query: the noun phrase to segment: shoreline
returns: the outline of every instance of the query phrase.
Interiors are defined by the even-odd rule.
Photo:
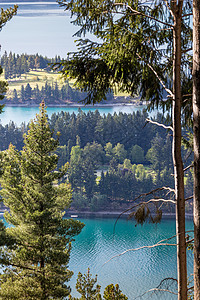
[[[75,218],[83,217],[90,218],[111,218],[111,217],[118,218],[121,213],[122,212],[112,211],[101,211],[93,212],[87,211],[83,212],[75,211],[66,211],[65,214],[65,216]],[[163,213],[162,218],[165,219],[174,219],[176,218],[176,214],[174,213]],[[193,220],[193,214],[189,213],[186,213],[184,217],[188,220]],[[120,218],[127,218],[129,214],[128,211],[120,216]]]
[[[64,107],[62,108],[71,107],[81,107],[79,108],[86,107],[91,107],[95,108],[95,107],[99,108],[104,107],[128,106],[141,107],[146,105],[146,103],[141,102],[139,103],[121,103],[97,104],[81,104],[77,103],[77,104],[72,103],[68,104],[48,104],[47,107]],[[40,105],[36,104],[16,104],[4,103],[5,107],[37,107]]]
[[[94,212],[88,211],[76,211],[68,210],[70,211],[65,211],[65,215],[66,217],[77,218],[77,219],[82,217],[89,218],[117,218],[123,212],[119,211],[98,211]],[[176,214],[174,213],[163,213],[162,218],[165,219],[174,219],[176,218]],[[185,216],[186,220],[193,220],[193,214],[191,213],[186,213]],[[0,209],[0,216],[3,216],[4,213],[10,210],[4,209]],[[121,218],[127,218],[129,214],[130,213],[126,212],[119,217]]]

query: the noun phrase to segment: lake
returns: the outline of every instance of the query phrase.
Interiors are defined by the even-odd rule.
[[[38,107],[5,107],[3,112],[0,116],[0,121],[2,125],[8,124],[10,121],[14,121],[18,126],[23,122],[29,123],[28,122],[35,117],[36,113],[40,112]],[[146,107],[144,106],[138,106],[130,105],[126,106],[122,105],[117,106],[118,105],[111,107],[105,106],[107,107],[91,106],[93,107],[86,106],[82,106],[81,108],[84,112],[88,112],[89,110],[94,112],[97,108],[99,110],[100,114],[108,114],[108,113],[112,114],[121,112],[126,113],[132,113],[137,111],[141,111]],[[79,110],[79,106],[75,107],[69,106],[67,107],[48,107],[47,109],[47,113],[49,117],[54,113],[57,113],[62,111],[66,112],[73,113],[73,112],[77,114]]]
[[[162,279],[171,277],[176,278],[176,246],[164,246],[147,249],[139,250],[135,252],[131,251],[119,257],[114,258],[108,262],[112,257],[119,254],[128,249],[134,249],[146,245],[152,245],[163,239],[169,238],[175,234],[175,220],[163,219],[161,223],[157,225],[153,224],[145,224],[142,226],[135,226],[135,222],[124,219],[119,220],[116,227],[115,235],[113,237],[113,229],[116,218],[80,218],[80,221],[84,222],[85,226],[80,234],[72,244],[72,249],[69,266],[69,269],[73,271],[74,275],[69,283],[72,289],[72,296],[79,296],[75,289],[76,280],[78,272],[85,274],[89,267],[93,278],[98,273],[98,282],[102,287],[101,292],[109,284],[114,284],[118,283],[123,293],[127,295],[129,300],[140,299],[139,296],[149,289],[157,287]],[[141,299],[147,300],[151,299],[166,300],[173,300],[178,299],[176,295],[162,292],[157,294],[148,294]],[[193,255],[191,249],[188,253],[188,276],[190,279],[193,272]],[[186,224],[186,230],[193,230],[193,222],[187,219]]]
[[[151,245],[164,238],[167,238],[175,234],[175,220],[163,220],[161,224],[157,225],[147,224],[135,227],[135,224],[122,219],[117,224],[115,237],[113,239],[113,228],[115,219],[110,219],[81,219],[86,225],[82,232],[73,244],[72,252],[69,267],[75,274],[70,282],[73,290],[73,296],[77,295],[74,290],[77,275],[79,271],[86,273],[89,266],[93,275],[98,274],[98,282],[103,288],[110,283],[119,283],[121,290],[132,300],[146,291],[151,288],[157,287],[162,279],[168,277],[176,277],[176,247],[159,247],[132,252],[126,254],[115,258],[106,264],[103,264],[114,256],[121,253],[126,250],[136,248],[145,245]],[[5,50],[8,52],[35,54],[37,53],[51,57],[58,55],[65,58],[68,51],[75,51],[74,37],[71,36],[78,30],[70,22],[70,16],[60,8],[56,2],[37,3],[27,2],[22,4],[20,1],[15,1],[19,6],[18,15],[13,18],[3,29],[1,33],[1,38],[2,54]],[[6,107],[4,113],[0,116],[3,126],[13,120],[18,126],[23,122],[28,122],[39,111],[37,107]],[[127,106],[117,106],[113,107],[98,107],[101,114],[106,113],[122,112],[131,113],[135,111],[144,107]],[[60,110],[78,113],[78,107],[49,107],[47,110],[49,117],[52,113],[62,111]],[[177,296],[166,294],[159,294],[147,295],[142,299],[149,299],[170,300],[177,299]],[[188,276],[193,272],[192,261],[192,251],[188,251]],[[194,227],[192,221],[187,221],[187,230],[191,230]],[[89,110],[94,111],[96,107],[84,107],[80,108],[85,112]],[[11,5],[11,3],[7,4],[4,2],[0,6],[5,8]]]

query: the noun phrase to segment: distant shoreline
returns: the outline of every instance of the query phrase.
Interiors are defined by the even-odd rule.
[[[83,212],[75,211],[68,211],[64,214],[68,217],[80,218],[81,217],[90,217],[88,218],[97,217],[108,218],[112,217],[117,218],[123,212],[111,211],[101,211],[93,212],[87,211]],[[176,218],[176,214],[174,213],[163,213],[162,218],[165,219],[174,219]],[[193,214],[190,213],[186,213],[185,216],[186,219],[191,220],[193,219]],[[128,211],[120,216],[120,218],[127,218],[129,214]]]
[[[98,211],[94,212],[88,211],[66,211],[65,214],[66,217],[77,218],[77,219],[82,217],[91,218],[95,218],[93,217],[100,218],[116,218],[118,217],[123,218],[127,218],[129,214],[128,212],[125,213],[120,216],[121,213],[123,212],[119,211],[121,212],[115,211]],[[176,214],[174,213],[163,213],[162,218],[165,219],[174,219],[176,218]],[[188,220],[192,220],[193,218],[193,214],[191,213],[187,213],[186,212],[185,217]],[[8,209],[0,209],[0,216],[4,214],[7,210]]]
[[[121,103],[99,104],[81,104],[77,103],[77,104],[72,103],[68,104],[47,104],[47,107],[65,107],[63,108],[70,107],[98,107],[96,108],[105,107],[109,107],[124,106],[128,106],[141,107],[146,105],[146,103],[143,103],[139,102],[142,104],[134,103]],[[15,104],[5,103],[4,105],[8,107],[37,107],[40,105],[36,104]]]

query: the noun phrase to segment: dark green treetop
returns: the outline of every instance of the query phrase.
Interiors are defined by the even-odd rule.
[[[2,168],[3,175],[0,181],[2,186],[1,195],[6,206],[10,209],[5,215],[6,220],[13,226],[6,229],[7,235],[14,241],[10,247],[6,247],[2,249],[2,255],[4,259],[5,268],[3,273],[0,277],[1,286],[0,291],[0,298],[5,299],[63,299],[70,293],[70,289],[67,284],[73,273],[67,269],[70,255],[71,243],[74,237],[81,231],[83,224],[78,221],[63,218],[63,211],[70,206],[71,190],[67,182],[58,182],[65,176],[67,169],[67,165],[56,171],[58,158],[55,151],[58,146],[58,141],[53,138],[47,119],[44,103],[40,106],[40,112],[30,124],[28,133],[24,135],[24,149],[19,153],[11,144],[8,150],[4,151],[1,159],[3,163]]]

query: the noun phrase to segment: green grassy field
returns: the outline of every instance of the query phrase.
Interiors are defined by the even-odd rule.
[[[44,70],[32,70],[26,74],[22,74],[21,77],[14,78],[10,79],[7,80],[9,85],[8,96],[13,94],[12,93],[15,88],[18,91],[20,91],[22,85],[26,86],[28,82],[33,90],[37,84],[40,90],[45,84],[47,82],[50,84],[57,81],[58,85],[61,87],[65,82],[61,74],[52,71],[48,72]],[[128,94],[123,92],[119,92],[117,88],[115,86],[114,91],[115,96],[124,97],[128,96]],[[74,79],[69,81],[70,87],[74,87],[75,80]],[[0,76],[3,80],[4,76],[4,75]]]
[[[22,76],[17,78],[12,79],[8,79],[9,86],[9,90],[12,91],[15,89],[18,91],[19,90],[20,90],[22,85],[26,85],[28,82],[32,88],[36,87],[37,84],[41,90],[41,87],[45,85],[46,82],[51,83],[55,82],[57,81],[59,85],[62,85],[64,82],[60,74],[52,72],[48,72],[43,70],[33,70],[28,73],[20,75]]]

